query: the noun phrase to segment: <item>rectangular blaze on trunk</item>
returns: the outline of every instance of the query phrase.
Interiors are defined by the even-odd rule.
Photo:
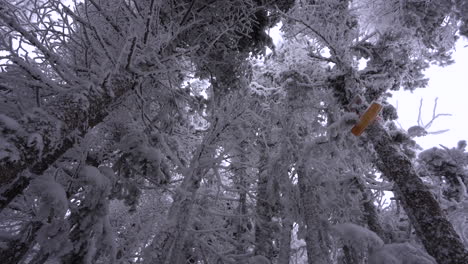
[[[351,132],[356,136],[360,136],[364,131],[375,119],[381,110],[382,109],[382,105],[378,103],[374,102],[373,102],[361,117],[359,122],[352,128]]]

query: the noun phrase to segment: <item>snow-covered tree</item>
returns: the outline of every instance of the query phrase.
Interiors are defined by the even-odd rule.
[[[468,262],[466,224],[466,143],[462,140],[456,148],[433,148],[419,153],[413,137],[427,135],[415,127],[406,132],[395,126],[396,109],[387,102],[391,91],[402,89],[413,90],[428,84],[422,71],[432,64],[446,65],[453,62],[450,55],[459,33],[466,36],[466,1],[382,0],[275,0],[85,0],[81,1],[43,0],[0,0],[0,260],[9,263],[310,263],[412,263],[463,263]],[[365,112],[372,103],[382,108],[380,116],[357,137],[350,130],[364,120]],[[274,46],[267,30],[280,22],[283,38],[278,46]],[[394,192],[394,201],[384,208],[380,202],[387,191]]]

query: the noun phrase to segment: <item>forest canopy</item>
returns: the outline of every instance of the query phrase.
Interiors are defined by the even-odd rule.
[[[464,138],[457,145],[422,149],[414,139],[428,135],[427,125],[418,124],[406,130],[397,125],[397,111],[388,101],[394,91],[405,90],[409,92],[426,87],[429,79],[423,72],[432,65],[446,66],[454,62],[452,55],[457,39],[468,37],[468,0],[29,0],[0,0],[0,259],[2,263],[46,264],[65,263],[246,264],[459,264],[468,263],[468,155]],[[280,26],[282,43],[275,46],[268,30]]]

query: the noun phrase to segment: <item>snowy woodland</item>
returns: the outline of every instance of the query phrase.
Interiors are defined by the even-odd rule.
[[[468,264],[468,157],[466,141],[461,138],[458,145],[423,149],[414,142],[417,137],[428,136],[427,128],[418,123],[406,130],[399,126],[396,108],[387,102],[392,91],[424,88],[428,81],[423,71],[431,65],[453,64],[451,54],[457,39],[468,37],[468,0],[61,0],[0,0],[0,263],[49,264],[125,263],[160,264],[438,264]],[[382,107],[378,116],[358,137],[350,131],[362,122],[365,111],[373,103]],[[268,32],[274,26],[281,27],[282,41],[275,46]],[[435,108],[433,123],[439,117]]]

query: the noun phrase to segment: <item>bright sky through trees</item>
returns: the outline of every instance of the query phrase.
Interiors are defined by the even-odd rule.
[[[430,121],[432,117],[432,112],[435,98],[438,98],[437,108],[436,113],[444,113],[451,114],[451,116],[443,116],[437,119],[427,132],[449,129],[451,130],[441,134],[417,138],[417,142],[425,149],[441,144],[450,148],[455,146],[459,140],[468,140],[468,46],[468,41],[463,38],[458,40],[453,56],[455,63],[446,67],[432,66],[425,73],[430,80],[427,88],[416,89],[413,93],[406,91],[397,91],[391,101],[396,106],[398,102],[398,113],[399,117],[398,121],[405,130],[417,124],[419,106],[421,98],[423,99],[422,114],[422,120],[425,124]]]

